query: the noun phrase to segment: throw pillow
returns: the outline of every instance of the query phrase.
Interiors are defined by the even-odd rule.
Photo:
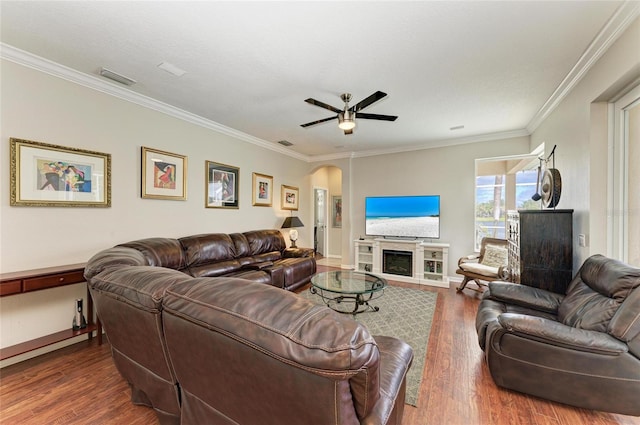
[[[486,245],[483,258],[481,264],[492,267],[498,267],[507,265],[507,248],[495,245]]]

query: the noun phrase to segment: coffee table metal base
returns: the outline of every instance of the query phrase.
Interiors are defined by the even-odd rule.
[[[333,310],[340,313],[355,315],[368,311],[378,312],[380,307],[370,305],[369,301],[376,299],[382,296],[383,291],[376,292],[365,294],[339,294],[332,292],[323,290],[312,286],[310,289],[310,293],[319,295],[326,305]],[[337,304],[343,305],[343,303],[354,303],[354,308],[350,311],[337,308]]]

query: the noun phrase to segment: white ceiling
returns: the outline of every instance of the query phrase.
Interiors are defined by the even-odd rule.
[[[1,2],[1,42],[86,74],[97,76],[102,66],[138,81],[130,90],[269,143],[285,140],[295,144],[289,149],[310,158],[437,146],[529,133],[602,50],[616,38],[616,30],[629,23],[629,14],[637,15],[638,2],[607,1],[427,2],[96,2]],[[341,109],[340,93],[351,92],[356,103],[379,89],[389,95],[363,112],[400,116],[395,122],[359,120],[353,135],[345,136],[337,127],[337,120],[304,129],[300,124],[332,116],[331,112],[303,102],[310,97]],[[179,78],[156,67],[166,61],[187,72]],[[449,130],[463,124],[465,129]]]

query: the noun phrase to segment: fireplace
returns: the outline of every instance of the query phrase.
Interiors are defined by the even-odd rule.
[[[409,251],[387,250],[383,250],[383,265],[382,272],[386,274],[392,274],[406,276],[412,276],[413,262],[413,252]]]

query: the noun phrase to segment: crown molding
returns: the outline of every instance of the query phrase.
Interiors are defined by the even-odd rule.
[[[525,129],[518,129],[509,131],[494,133],[490,133],[460,138],[450,139],[443,139],[423,144],[386,149],[372,150],[331,155],[317,156],[312,157],[312,162],[324,161],[336,159],[353,158],[366,157],[408,152],[446,147],[465,144],[519,137],[526,137],[531,134]]]
[[[310,157],[284,148],[277,145],[239,131],[149,97],[134,92],[92,75],[83,73],[4,43],[0,43],[0,58],[10,61],[77,84],[162,113],[182,120],[217,132],[306,162],[310,162]]]
[[[623,3],[609,20],[587,48],[578,61],[549,98],[532,119],[526,128],[531,135],[538,127],[557,107],[582,79],[600,58],[628,27],[640,14],[640,2],[627,0]]]

